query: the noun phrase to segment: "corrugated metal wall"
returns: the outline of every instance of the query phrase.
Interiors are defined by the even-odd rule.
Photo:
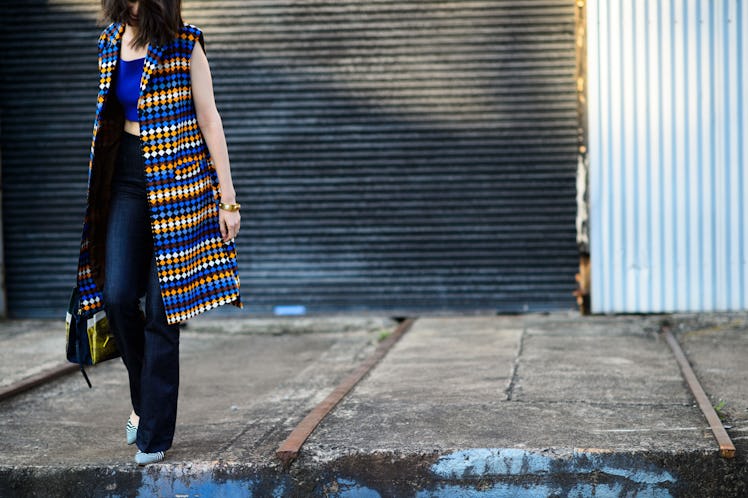
[[[676,0],[642,1],[603,0],[588,3],[589,132],[591,208],[592,307],[595,312],[649,312],[733,310],[748,309],[747,217],[748,212],[745,144],[748,140],[745,93],[748,80],[748,34],[748,10],[741,0]]]
[[[184,19],[203,28],[219,107],[223,118],[242,215],[242,230],[237,240],[242,286],[248,313],[353,311],[424,312],[444,310],[520,310],[572,308],[577,255],[575,240],[576,97],[574,79],[574,4],[573,0],[497,1],[188,1],[184,2]],[[9,304],[13,316],[58,316],[73,282],[85,192],[86,165],[96,94],[96,0],[4,1],[1,34],[4,205]]]

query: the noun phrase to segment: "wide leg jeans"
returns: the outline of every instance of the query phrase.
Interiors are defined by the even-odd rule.
[[[131,401],[134,411],[140,417],[136,443],[140,450],[148,453],[167,450],[172,444],[176,420],[179,379],[179,324],[168,325],[159,284],[150,223],[150,214],[146,192],[145,165],[138,137],[124,131],[112,181],[111,200],[107,227],[105,265],[105,283],[102,292],[108,319],[128,371]],[[140,299],[145,294],[145,313],[141,312]]]

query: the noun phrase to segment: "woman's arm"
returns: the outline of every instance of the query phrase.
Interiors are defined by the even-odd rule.
[[[221,119],[215,104],[210,68],[206,55],[199,43],[194,43],[190,70],[192,86],[192,95],[195,106],[198,124],[202,133],[216,169],[221,191],[221,203],[236,203],[236,195],[232,181],[227,147]],[[227,211],[219,208],[220,226],[224,242],[234,238],[239,229],[239,211]]]

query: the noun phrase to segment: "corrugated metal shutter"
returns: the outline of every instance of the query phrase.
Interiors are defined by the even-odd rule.
[[[572,308],[577,255],[575,240],[576,101],[573,0],[397,2],[393,1],[188,1],[184,2],[184,19],[203,28],[219,107],[224,122],[238,199],[242,204],[242,232],[237,240],[244,297],[248,313],[282,312],[284,305],[299,306],[307,312],[348,311],[426,312],[444,310],[491,310],[512,311]],[[5,2],[2,35],[3,175],[9,306],[15,316],[59,315],[74,277],[85,190],[86,164],[96,93],[96,1]],[[222,314],[240,311],[222,306]]]
[[[744,145],[748,140],[746,88],[748,81],[748,10],[740,0],[664,0],[654,3],[608,0],[589,3],[588,20],[590,155],[592,303],[594,312],[675,312],[748,310],[748,230],[745,223],[748,218],[748,178]]]

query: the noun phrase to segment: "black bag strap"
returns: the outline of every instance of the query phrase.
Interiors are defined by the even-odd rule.
[[[73,316],[73,320],[71,323],[71,329],[75,329],[74,340],[77,361],[81,373],[90,389],[92,389],[92,384],[85,370],[84,365],[83,356],[81,350],[81,341],[84,339],[80,337],[77,332],[81,321],[85,321],[86,319],[80,311],[80,296],[77,284],[73,288],[69,305],[69,310]]]
[[[85,371],[83,364],[79,364],[80,370],[90,389],[92,388],[92,385],[86,372]]]
[[[76,346],[77,354],[79,361],[79,367],[82,374],[90,389],[92,389],[92,385],[88,376],[84,368],[83,363],[81,359],[82,357],[80,351],[80,340],[76,335]],[[81,319],[80,314],[78,319]]]

